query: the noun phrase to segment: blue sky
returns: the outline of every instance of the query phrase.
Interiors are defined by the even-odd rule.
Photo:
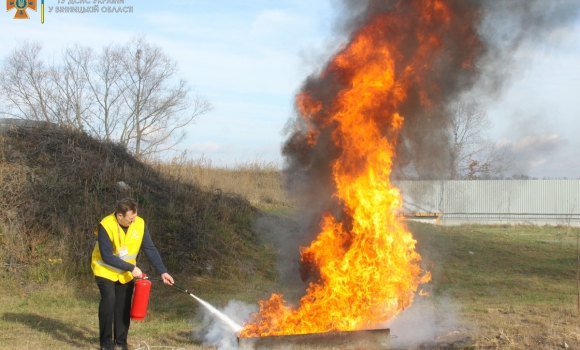
[[[29,38],[43,43],[45,52],[57,55],[67,45],[79,43],[98,49],[112,42],[124,43],[136,35],[145,34],[149,42],[160,47],[179,64],[180,73],[196,91],[211,101],[215,107],[213,111],[200,117],[187,131],[188,137],[181,146],[193,157],[203,156],[214,164],[231,166],[255,160],[283,164],[280,147],[284,139],[282,129],[293,112],[293,98],[305,78],[322,65],[342,41],[333,30],[336,14],[331,0],[307,1],[303,0],[191,1],[149,1],[125,0],[124,6],[133,6],[133,13],[67,14],[48,12],[49,7],[59,6],[58,0],[45,0],[45,23],[40,25],[40,12],[29,11],[31,20],[13,20],[14,11],[4,13],[0,22],[3,38],[0,54],[2,58],[21,41]],[[501,96],[493,99],[486,110],[494,123],[490,136],[495,142],[510,143],[520,159],[519,170],[533,176],[580,178],[580,158],[576,155],[580,146],[580,97],[580,22],[574,26],[562,28],[549,34],[549,42],[521,51],[521,64]]]

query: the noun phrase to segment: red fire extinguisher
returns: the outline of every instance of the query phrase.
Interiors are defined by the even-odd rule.
[[[145,318],[148,306],[149,299],[151,288],[151,281],[147,280],[145,274],[143,274],[142,278],[135,282],[133,298],[130,316],[132,320],[140,321]]]

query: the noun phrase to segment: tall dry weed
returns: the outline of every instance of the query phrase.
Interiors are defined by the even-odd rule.
[[[204,157],[196,158],[189,158],[182,155],[168,161],[156,160],[151,160],[150,164],[161,173],[170,176],[178,181],[195,185],[205,190],[214,192],[233,193],[241,196],[247,199],[254,205],[261,207],[282,206],[280,207],[291,206],[291,201],[287,196],[283,187],[282,173],[276,163],[256,160],[225,167],[215,166],[210,159]]]

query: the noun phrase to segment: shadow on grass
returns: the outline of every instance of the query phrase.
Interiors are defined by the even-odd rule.
[[[36,331],[46,333],[52,336],[55,340],[67,343],[73,346],[80,348],[86,347],[90,344],[98,344],[99,340],[97,336],[92,337],[88,337],[87,334],[95,333],[87,327],[80,327],[76,325],[68,324],[53,318],[37,315],[39,314],[27,313],[3,313],[2,319],[9,322],[20,323]]]

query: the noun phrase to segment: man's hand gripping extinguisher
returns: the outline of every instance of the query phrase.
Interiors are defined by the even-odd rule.
[[[148,306],[151,288],[152,284],[150,280],[149,281],[144,273],[141,279],[139,279],[135,282],[134,291],[131,310],[130,315],[132,320],[140,321],[144,319],[146,315]]]

